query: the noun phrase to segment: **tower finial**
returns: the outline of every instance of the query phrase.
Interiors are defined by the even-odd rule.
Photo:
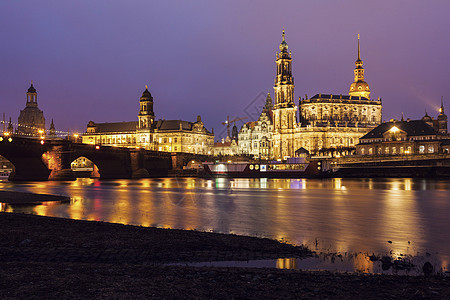
[[[360,38],[360,34],[358,32],[358,60],[360,60],[360,40],[359,42]]]
[[[283,26],[282,37],[282,41],[285,42],[285,30]]]
[[[145,88],[148,89],[148,87],[149,86],[145,85]]]

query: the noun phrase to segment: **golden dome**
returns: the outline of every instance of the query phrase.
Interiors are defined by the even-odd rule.
[[[353,82],[350,87],[349,94],[349,95],[354,96],[359,96],[368,98],[370,94],[370,89],[368,84],[364,81],[356,81],[358,82]]]

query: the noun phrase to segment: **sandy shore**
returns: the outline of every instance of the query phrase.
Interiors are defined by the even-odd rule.
[[[68,202],[70,201],[70,197],[53,195],[43,194],[39,194],[19,192],[4,191],[0,191],[0,202],[5,203],[18,205],[33,204],[39,204],[45,202],[53,201]]]
[[[216,268],[205,268],[164,266],[160,263],[174,262],[224,260],[245,260],[252,259],[307,256],[310,252],[306,249],[267,239],[191,231],[160,229],[106,223],[53,218],[19,214],[0,213],[0,295],[1,299],[46,298],[69,298],[73,299],[100,298],[116,299],[133,298],[178,298],[182,299],[209,298],[234,299],[259,298],[342,298],[450,298],[450,279],[442,276],[423,277],[351,274],[270,269]]]

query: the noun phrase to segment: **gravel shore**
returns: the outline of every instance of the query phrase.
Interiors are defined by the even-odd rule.
[[[107,223],[54,218],[20,214],[0,213],[0,295],[1,299],[48,298],[78,299],[95,298],[121,299],[134,298],[178,298],[182,299],[215,298],[225,299],[298,298],[433,298],[450,298],[450,278],[442,276],[408,276],[348,274],[291,270],[245,268],[221,268],[174,266],[165,266],[161,263],[176,262],[225,260],[242,260],[287,257],[304,257],[311,254],[307,249],[267,239],[191,231],[150,228]]]

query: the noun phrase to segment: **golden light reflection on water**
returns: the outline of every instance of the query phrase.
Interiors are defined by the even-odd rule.
[[[297,259],[295,258],[280,258],[276,260],[276,268],[281,269],[298,269],[297,264]]]
[[[450,204],[448,200],[449,181],[441,181],[406,179],[332,179],[315,180],[307,179],[234,179],[218,178],[210,180],[191,178],[165,178],[157,179],[100,181],[89,179],[80,179],[74,182],[60,183],[51,182],[22,184],[2,183],[1,188],[10,189],[16,187],[22,191],[70,195],[72,199],[70,204],[24,207],[1,205],[0,210],[84,219],[169,228],[193,229],[269,237],[297,244],[306,244],[314,250],[347,252],[358,251],[391,252],[395,254],[410,254],[432,247],[440,250],[445,260],[442,265],[448,265],[449,243],[440,230],[450,230],[450,224],[445,217],[450,210]],[[357,258],[355,268],[370,270],[372,262]],[[436,231],[436,222],[441,222]]]
[[[416,247],[423,247],[424,235],[421,225],[420,211],[417,206],[417,202],[415,198],[415,194],[407,190],[406,191],[407,184],[400,185],[401,181],[392,185],[392,189],[388,192],[384,193],[385,198],[381,201],[383,210],[382,211],[384,222],[380,224],[380,229],[384,234],[384,236],[390,236],[396,239],[395,240],[385,241],[390,244],[391,252],[397,255],[408,253],[410,253],[410,241],[416,241]]]
[[[69,207],[69,214],[70,218],[75,219],[83,219],[84,214],[83,213],[84,207],[82,201],[83,201],[81,197],[73,197],[71,200],[71,204]]]

